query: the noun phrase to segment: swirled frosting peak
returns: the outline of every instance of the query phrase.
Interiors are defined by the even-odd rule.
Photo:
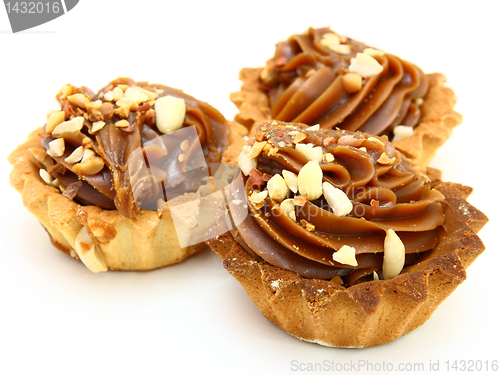
[[[329,129],[337,127],[353,131],[358,130],[378,135],[384,134],[392,136],[393,129],[397,126],[413,127],[418,123],[420,116],[419,106],[428,89],[428,79],[418,67],[393,55],[369,47],[357,41],[337,34],[327,28],[311,29],[305,33],[291,36],[288,40],[277,44],[275,55],[267,64],[261,74],[262,88],[267,92],[272,110],[271,117],[277,120],[299,122],[311,125],[317,124]]]
[[[353,284],[365,277],[391,278],[397,275],[405,265],[418,261],[424,252],[433,248],[437,240],[437,231],[444,221],[442,205],[443,194],[431,188],[428,177],[392,146],[385,136],[373,136],[365,133],[282,122],[272,120],[261,123],[257,128],[256,135],[244,149],[240,158],[241,170],[247,174],[246,191],[251,215],[238,228],[241,237],[253,252],[273,265],[294,271],[304,276],[324,279],[341,278],[343,283]]]

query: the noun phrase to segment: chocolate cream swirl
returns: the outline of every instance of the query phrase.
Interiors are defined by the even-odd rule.
[[[323,279],[342,278],[344,284],[351,285],[367,277],[381,277],[384,254],[384,241],[389,230],[393,230],[404,244],[405,264],[411,264],[419,260],[426,251],[434,248],[437,241],[437,232],[444,221],[442,205],[444,197],[440,192],[431,188],[428,177],[414,166],[412,162],[395,149],[385,137],[377,137],[364,133],[336,129],[332,130],[274,121],[267,121],[259,125],[251,150],[246,150],[247,159],[256,160],[256,168],[249,170],[245,186],[250,215],[237,229],[249,251],[273,265],[296,272],[306,277]],[[294,193],[290,186],[287,198],[294,200],[293,216],[284,209],[281,201],[272,197],[268,181],[277,174],[284,176],[283,171],[290,171],[300,176],[300,171],[312,159],[297,148],[301,144],[320,148],[323,160],[318,162],[322,172],[322,182],[327,182],[344,193],[352,204],[352,210],[338,217],[323,195],[312,201],[298,191]],[[345,245],[354,248],[357,266],[339,263],[331,257]],[[257,193],[266,190],[270,192],[260,204],[251,203]]]
[[[182,192],[196,191],[199,186],[190,186],[189,179],[182,178],[196,147],[194,140],[184,143],[174,135],[166,141],[156,124],[155,102],[160,98],[168,96],[184,100],[185,115],[180,128],[194,126],[207,163],[219,163],[228,142],[228,131],[226,119],[214,108],[178,90],[161,85],[136,82],[129,78],[118,78],[95,94],[87,88],[65,85],[55,97],[61,105],[61,110],[49,115],[41,144],[50,157],[37,153],[36,158],[57,181],[63,194],[81,204],[98,206],[105,209],[117,209],[124,217],[135,218],[141,208],[157,209],[158,198],[166,201],[165,188]],[[83,126],[56,135],[57,127],[50,126],[52,115],[61,117],[56,123],[80,120]],[[73,163],[69,157],[81,146],[88,154],[88,164],[83,168],[85,157]],[[61,155],[52,153],[50,143],[58,139],[64,139],[64,150]],[[176,181],[169,186],[165,186],[163,181],[176,174]]]
[[[347,37],[337,35],[328,28],[310,29],[306,33],[291,36],[288,40],[277,44],[275,55],[267,64],[261,74],[262,88],[268,95],[272,112],[270,118],[282,121],[300,122],[310,125],[319,124],[324,128],[331,129],[337,127],[352,131],[358,130],[377,135],[385,134],[391,136],[394,127],[400,125],[412,127],[418,124],[421,113],[419,107],[428,90],[428,78],[418,67],[391,54],[384,53]],[[358,69],[359,65],[370,65],[369,69]]]

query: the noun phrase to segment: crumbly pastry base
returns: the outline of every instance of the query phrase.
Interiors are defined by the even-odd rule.
[[[458,184],[435,181],[434,186],[444,194],[449,205],[445,209],[446,218],[454,218],[445,222],[447,233],[440,232],[438,245],[420,262],[405,268],[401,274],[393,279],[366,282],[346,288],[327,280],[308,279],[255,259],[236,242],[229,233],[208,242],[209,246],[222,258],[225,269],[240,282],[265,317],[296,338],[326,346],[357,348],[379,345],[392,341],[422,325],[444,299],[448,297],[466,277],[466,268],[484,251],[484,246],[477,234],[488,220],[486,216],[464,200],[473,189]],[[431,171],[436,177],[439,172]]]
[[[42,131],[39,129],[30,134],[27,141],[12,152],[8,159],[13,166],[10,176],[11,185],[22,195],[23,204],[39,221],[48,233],[53,244],[60,250],[78,259],[75,249],[75,240],[82,227],[86,227],[89,234],[99,251],[107,268],[111,270],[149,270],[175,264],[203,249],[206,245],[202,243],[182,248],[179,242],[170,211],[155,211],[141,210],[137,219],[131,220],[119,214],[117,210],[105,210],[95,206],[83,206],[63,196],[58,189],[45,183],[39,176],[39,170],[29,148],[39,148]],[[223,161],[235,163],[247,130],[239,124],[231,124],[230,144],[223,156]]]
[[[413,135],[393,143],[396,148],[419,165],[427,165],[434,156],[438,148],[451,136],[453,128],[462,122],[462,116],[453,110],[456,100],[454,92],[450,88],[443,86],[447,78],[440,73],[429,74],[429,90],[421,107],[422,115],[419,123],[414,130]],[[242,83],[240,91],[230,94],[230,100],[240,109],[234,120],[248,127],[250,134],[254,134],[255,127],[259,122],[270,119],[271,110],[267,96],[264,92],[259,89],[260,83],[259,78],[263,68],[243,68],[240,72],[240,79]]]

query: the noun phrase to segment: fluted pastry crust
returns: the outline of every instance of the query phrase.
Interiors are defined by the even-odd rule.
[[[446,220],[440,233],[438,243],[422,261],[403,269],[400,275],[390,280],[378,280],[361,283],[346,288],[328,280],[308,279],[288,270],[284,270],[253,258],[229,233],[208,242],[209,246],[222,258],[225,269],[239,281],[266,318],[297,338],[327,346],[342,347],[368,347],[393,341],[423,324],[443,300],[447,298],[466,277],[466,268],[484,251],[484,246],[477,234],[488,220],[486,216],[465,201],[472,189],[463,185],[441,181],[439,171],[427,168],[434,187],[446,197],[445,216]]]

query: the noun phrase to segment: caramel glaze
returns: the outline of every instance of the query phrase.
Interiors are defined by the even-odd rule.
[[[216,109],[178,90],[161,85],[136,82],[129,78],[119,78],[110,83],[95,95],[86,87],[79,88],[73,87],[72,94],[85,93],[91,102],[102,100],[104,105],[99,109],[81,109],[71,103],[59,93],[56,97],[66,115],[66,119],[82,115],[85,119],[83,129],[77,133],[64,133],[65,151],[61,157],[52,157],[56,165],[45,165],[54,178],[57,178],[62,188],[76,187],[68,197],[85,205],[94,205],[106,209],[117,209],[123,215],[129,218],[137,217],[140,207],[156,206],[157,198],[166,198],[160,181],[151,182],[151,176],[142,164],[146,153],[144,145],[148,143],[147,156],[155,155],[156,176],[167,178],[169,175],[185,173],[184,169],[189,162],[189,155],[195,147],[194,143],[190,144],[184,162],[169,163],[162,148],[168,150],[169,157],[181,152],[179,146],[183,139],[165,141],[155,124],[154,104],[145,103],[125,116],[117,110],[116,103],[103,101],[104,94],[121,85],[136,86],[158,94],[158,98],[168,95],[184,99],[186,107],[186,115],[182,127],[195,126],[207,163],[215,163],[220,162],[222,154],[228,143],[228,132],[227,121]],[[76,172],[73,165],[64,160],[84,142],[99,156],[105,160],[105,168],[93,175],[83,175]],[[180,191],[195,191],[198,186],[190,186],[182,181],[177,181],[175,188]],[[92,121],[104,120],[106,125],[94,134],[90,133]],[[56,138],[47,134],[41,143],[44,148],[49,149],[48,143]],[[126,119],[130,125],[125,128],[114,126],[121,119]],[[164,165],[161,164],[161,158],[165,159]]]
[[[373,57],[383,66],[383,72],[364,79],[363,85],[359,91],[352,93],[346,91],[341,79],[348,71],[351,59],[369,47],[348,37],[341,37],[342,43],[350,46],[351,52],[346,54],[338,54],[321,43],[324,34],[333,33],[329,28],[309,29],[306,33],[292,36],[287,40],[277,44],[275,55],[268,63],[261,76],[262,82],[261,88],[267,93],[272,111],[271,118],[282,121],[299,122],[310,125],[319,124],[324,128],[332,129],[336,127],[353,131],[359,130],[377,135],[385,134],[390,136],[394,127],[398,125],[414,126],[418,124],[420,113],[419,105],[416,99],[424,97],[428,90],[428,78],[418,67],[391,54],[385,54]]]
[[[254,253],[272,265],[296,272],[305,277],[327,279],[339,276],[350,286],[382,269],[385,236],[387,230],[393,229],[405,245],[405,265],[414,263],[420,259],[422,254],[436,245],[439,229],[444,221],[442,204],[444,197],[440,192],[431,188],[427,175],[417,170],[410,160],[396,150],[385,137],[375,137],[365,133],[326,129],[314,130],[303,124],[292,124],[267,120],[258,127],[256,136],[270,145],[257,158],[257,173],[252,173],[246,180],[246,196],[265,188],[265,182],[272,176],[286,169],[297,174],[309,159],[295,149],[294,139],[299,132],[307,137],[300,142],[322,147],[323,154],[332,153],[335,161],[319,163],[323,173],[323,180],[342,190],[349,198],[353,205],[352,211],[345,216],[336,216],[323,196],[313,201],[307,201],[302,207],[295,205],[296,221],[282,210],[279,202],[267,196],[264,206],[258,209],[249,203],[249,216],[238,228],[239,235]],[[332,254],[344,245],[355,247],[358,266],[351,266],[333,261]],[[378,161],[384,152],[392,162],[383,165]],[[315,227],[312,231],[303,227],[304,220]],[[288,197],[298,196],[290,191]]]

